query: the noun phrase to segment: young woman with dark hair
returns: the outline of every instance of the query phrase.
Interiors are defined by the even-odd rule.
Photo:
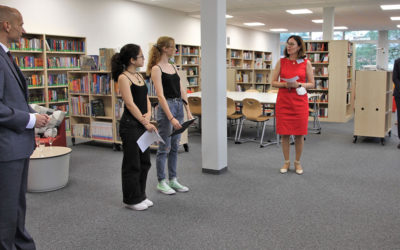
[[[137,140],[146,130],[150,132],[156,130],[155,126],[150,123],[151,111],[151,105],[147,94],[148,90],[143,77],[135,70],[144,65],[144,56],[139,46],[134,44],[128,44],[121,48],[120,53],[116,53],[112,58],[112,77],[118,84],[121,95],[124,102],[124,111],[120,121],[120,127],[119,129],[122,141],[123,151],[122,174],[122,183],[123,201],[127,208],[135,210],[146,210],[148,207],[153,206],[153,202],[147,199],[145,190],[146,188],[147,175],[151,165],[149,148],[143,153],[137,145]]]
[[[147,67],[147,74],[151,76],[157,95],[159,103],[157,111],[157,121],[159,133],[165,142],[165,144],[160,144],[158,148],[156,161],[158,184],[156,189],[165,194],[175,194],[175,191],[182,192],[188,192],[189,188],[180,184],[177,180],[177,157],[180,138],[181,134],[170,136],[172,129],[180,129],[184,118],[183,107],[186,108],[188,119],[193,119],[192,115],[187,104],[187,96],[181,83],[180,78],[174,65],[169,63],[169,58],[175,55],[176,49],[174,39],[170,37],[160,37],[150,51],[150,58]],[[166,181],[164,170],[168,160],[168,172],[169,182]]]
[[[309,107],[306,89],[312,89],[315,85],[312,66],[310,62],[305,57],[305,45],[301,37],[297,36],[290,36],[287,40],[286,47],[284,51],[285,58],[281,58],[274,70],[273,75],[272,86],[279,88],[276,105],[276,119],[277,133],[281,135],[282,139],[282,149],[285,161],[283,167],[279,170],[282,174],[287,173],[290,166],[290,146],[289,141],[290,135],[295,135],[295,140],[296,159],[294,162],[295,171],[298,175],[303,174],[303,169],[300,163],[300,159],[302,154],[304,143],[304,137],[307,133],[308,125],[308,113]],[[292,78],[298,76],[298,80],[288,81],[283,80]]]

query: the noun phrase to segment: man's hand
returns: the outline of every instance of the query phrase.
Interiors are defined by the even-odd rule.
[[[35,126],[37,128],[45,127],[49,121],[50,119],[50,117],[46,114],[35,114],[36,119]]]

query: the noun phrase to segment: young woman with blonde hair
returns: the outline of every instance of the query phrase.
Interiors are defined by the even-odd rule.
[[[184,88],[181,84],[180,78],[175,65],[169,63],[169,59],[175,55],[176,51],[175,42],[173,38],[165,36],[159,38],[150,50],[149,61],[147,68],[147,74],[150,75],[156,91],[159,105],[157,109],[157,120],[159,133],[165,142],[165,144],[161,143],[159,145],[156,158],[156,163],[158,183],[157,189],[164,194],[175,194],[175,191],[182,192],[188,192],[189,188],[180,184],[177,180],[177,157],[180,138],[180,134],[172,136],[170,136],[173,129],[180,129],[184,118],[183,107],[185,107],[189,119],[193,118],[191,113],[187,104],[187,96]],[[168,174],[169,180],[167,183],[164,170],[168,161]]]

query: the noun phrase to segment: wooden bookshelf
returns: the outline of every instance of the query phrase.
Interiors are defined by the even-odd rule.
[[[86,38],[82,37],[43,34],[42,34],[25,33],[18,43],[12,43],[10,50],[16,63],[20,66],[21,70],[27,79],[29,92],[29,103],[32,104],[34,103],[57,110],[61,110],[66,112],[66,129],[68,133],[70,128],[69,115],[68,87],[67,76],[67,71],[72,70],[79,70],[79,57],[86,54]]]
[[[177,67],[178,68],[186,72],[187,82],[187,88],[193,92],[200,91],[201,87],[200,69],[201,51],[200,46],[190,45],[176,44],[176,53],[174,57],[174,62]]]
[[[226,53],[227,67],[227,90],[232,91],[244,91],[251,88],[256,89],[261,92],[267,92],[271,87],[270,79],[272,71],[272,56],[271,52],[246,50],[233,49],[229,48]]]
[[[306,54],[313,67],[316,88],[308,90],[311,93],[317,93],[321,95],[317,102],[318,106],[318,113],[321,121],[332,122],[347,122],[353,117],[354,113],[354,57],[353,43],[343,40],[334,40],[330,41],[305,41],[306,47]]]

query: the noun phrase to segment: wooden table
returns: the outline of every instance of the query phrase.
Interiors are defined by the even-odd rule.
[[[41,152],[37,147],[30,158],[30,163],[28,175],[28,186],[27,188],[29,192],[44,192],[56,190],[65,187],[68,181],[69,175],[69,166],[71,149],[67,147],[62,147],[55,146],[51,147],[44,147]]]

